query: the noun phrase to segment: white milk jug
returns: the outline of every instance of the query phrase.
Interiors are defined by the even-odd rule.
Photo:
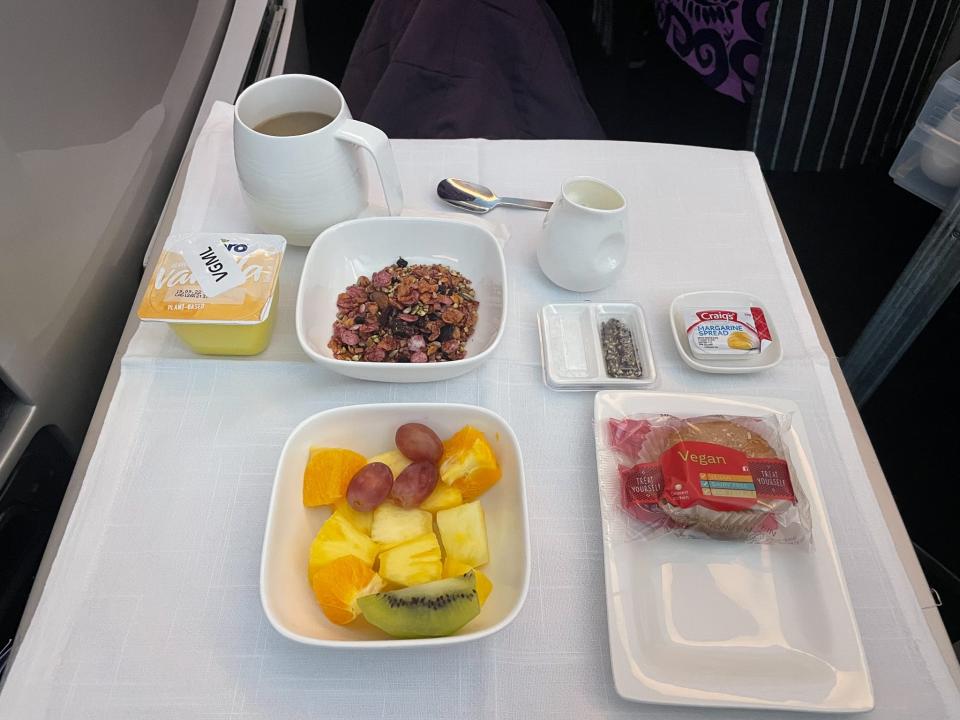
[[[627,255],[626,226],[626,202],[619,191],[597,179],[586,177],[575,177],[563,182],[560,195],[544,219],[544,235],[537,252],[540,267],[550,280],[561,287],[578,292],[591,292],[611,285],[623,269]]]

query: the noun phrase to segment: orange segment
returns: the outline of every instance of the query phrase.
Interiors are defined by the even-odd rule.
[[[350,450],[333,448],[312,448],[304,474],[303,487],[303,502],[305,506],[311,507],[330,504],[345,496],[347,487],[353,476],[367,463],[363,456]]]
[[[379,592],[384,586],[383,580],[360,560],[352,555],[347,555],[336,559],[319,567],[312,575],[311,584],[317,601],[327,618],[335,624],[342,625],[352,622],[360,613],[356,600],[360,597]]]
[[[468,425],[444,442],[444,452],[439,465],[440,478],[443,482],[460,490],[464,502],[470,502],[485,492],[501,478],[501,470],[491,447],[481,431]]]

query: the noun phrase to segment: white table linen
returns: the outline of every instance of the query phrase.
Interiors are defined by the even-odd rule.
[[[304,250],[291,248],[284,263],[278,324],[269,350],[248,360],[200,358],[189,353],[163,324],[141,325],[128,348],[120,379],[74,511],[37,610],[0,695],[1,718],[351,718],[734,718],[745,713],[636,704],[621,700],[613,689],[608,648],[592,418],[593,393],[554,393],[542,383],[536,317],[542,304],[581,298],[551,285],[535,264],[542,213],[502,209],[490,217],[508,228],[509,317],[502,346],[480,370],[449,382],[422,385],[389,385],[349,380],[312,365],[296,343],[292,309]],[[960,696],[930,634],[874,497],[835,384],[790,264],[757,162],[750,153],[640,143],[557,141],[394,141],[408,208],[443,211],[433,188],[446,175],[478,180],[503,194],[553,199],[563,178],[580,174],[597,176],[622,190],[629,203],[630,264],[616,285],[590,298],[639,301],[645,310],[661,381],[658,390],[787,397],[801,406],[872,674],[877,704],[869,718],[960,718]],[[380,652],[322,650],[293,644],[271,629],[259,604],[258,573],[263,530],[276,461],[287,434],[306,416],[338,405],[387,401],[465,402],[485,406],[504,416],[518,434],[524,452],[532,545],[532,581],[527,603],[513,624],[490,639],[450,648]],[[674,295],[697,289],[743,289],[761,297],[782,334],[785,360],[770,372],[745,376],[704,375],[685,367],[672,344],[667,310]],[[174,230],[254,231],[241,201],[232,159],[230,106],[215,106],[195,148]],[[775,717],[779,713],[751,712],[751,717]]]

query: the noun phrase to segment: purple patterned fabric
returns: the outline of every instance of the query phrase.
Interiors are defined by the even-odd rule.
[[[710,87],[743,102],[748,101],[753,95],[765,31],[770,0],[655,0],[658,24],[668,44],[678,56],[699,73]]]

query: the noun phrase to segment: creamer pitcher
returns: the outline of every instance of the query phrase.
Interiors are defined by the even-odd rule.
[[[575,177],[564,182],[558,199],[549,211],[543,222],[544,234],[537,252],[540,267],[550,280],[563,288],[579,292],[589,292],[601,289],[613,283],[625,265],[627,254],[626,227],[626,203],[620,192],[602,181],[588,177]]]

